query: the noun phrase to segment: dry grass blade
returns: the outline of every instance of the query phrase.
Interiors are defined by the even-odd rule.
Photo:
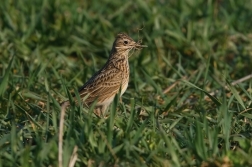
[[[73,152],[70,159],[69,163],[69,167],[74,167],[76,161],[78,157],[78,156],[77,152],[78,148],[76,145],[73,150]]]
[[[64,124],[64,120],[66,108],[67,107],[66,103],[61,106],[60,119],[59,129],[58,140],[58,165],[59,167],[63,167],[63,140]]]
[[[246,81],[252,78],[252,74],[251,74],[249,75],[248,75],[239,79],[232,82],[231,83],[230,85],[234,86],[238,84]],[[219,93],[219,90],[215,90],[209,93],[211,96],[214,96]],[[223,87],[226,89],[229,89],[229,86],[227,85]],[[205,96],[204,98],[205,100],[208,99],[208,96]]]

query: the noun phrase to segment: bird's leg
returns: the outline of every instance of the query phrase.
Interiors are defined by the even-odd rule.
[[[109,105],[104,105],[102,106],[101,107],[101,111],[103,119],[104,118],[106,117],[106,113],[108,106]]]
[[[94,109],[94,113],[99,117],[101,117],[105,118],[106,114],[106,111],[108,106],[106,105],[101,105],[103,106],[98,106]]]
[[[98,115],[96,116],[101,117],[102,113],[101,115],[101,110],[100,105],[98,108],[97,106],[94,110],[95,115]]]

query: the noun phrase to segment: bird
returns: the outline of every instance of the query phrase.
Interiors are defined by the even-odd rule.
[[[136,42],[129,36],[125,33],[118,33],[115,39],[107,61],[103,67],[97,72],[78,90],[80,98],[83,100],[83,104],[87,107],[89,107],[95,102],[96,102],[94,110],[95,114],[100,117],[104,116],[108,106],[112,103],[114,98],[116,94],[120,92],[120,98],[124,93],[128,87],[129,77],[129,62],[128,60],[129,56],[129,52],[136,49],[138,50],[148,46],[144,45],[141,45],[141,41]],[[69,106],[70,104],[69,100],[62,103],[65,106]]]

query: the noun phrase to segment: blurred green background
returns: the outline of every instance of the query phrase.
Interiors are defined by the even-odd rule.
[[[250,79],[235,85],[231,82],[252,74],[252,0],[144,0],[126,1],[94,0],[90,1],[74,0],[1,0],[0,6],[0,166],[57,166],[58,142],[58,126],[60,111],[59,103],[69,98],[68,91],[73,94],[106,62],[116,34],[121,32],[125,32],[148,47],[136,52],[130,58],[130,81],[129,86],[120,103],[116,100],[110,109],[110,116],[106,119],[97,118],[86,109],[79,106],[73,106],[68,109],[65,121],[64,146],[64,166],[68,166],[74,145],[78,147],[78,158],[75,166],[215,166],[252,166],[252,148],[251,137],[252,133],[251,90],[252,83]]]

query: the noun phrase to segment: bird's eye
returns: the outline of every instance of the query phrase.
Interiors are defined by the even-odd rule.
[[[125,43],[127,46],[128,42],[129,41],[124,41],[124,45]]]

